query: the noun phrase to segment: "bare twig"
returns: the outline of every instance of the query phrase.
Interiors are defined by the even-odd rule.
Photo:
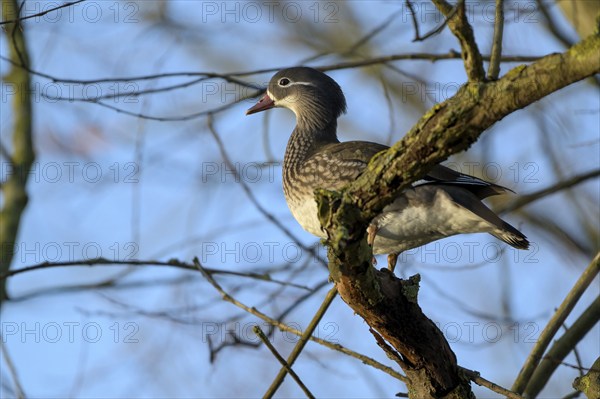
[[[510,399],[522,399],[524,398],[520,395],[488,380],[480,376],[479,372],[467,369],[459,366],[461,370],[470,380],[474,382],[478,385],[483,386]]]
[[[453,8],[449,3],[444,0],[431,0],[448,20],[448,25],[450,29],[460,42],[462,52],[462,56],[466,71],[469,81],[478,82],[485,80],[485,73],[483,66],[482,58],[475,40],[472,28],[467,19],[465,4],[464,0],[460,0]],[[452,15],[457,8],[456,14]]]
[[[4,338],[0,333],[0,349],[10,374],[13,380],[15,386],[16,396],[19,399],[25,399],[26,397],[22,386],[16,369],[9,354],[5,343]]]
[[[526,388],[525,393],[528,397],[535,398],[546,384],[558,366],[562,364],[564,359],[571,350],[574,350],[577,344],[590,330],[598,321],[600,317],[600,297],[597,297],[595,301],[588,307],[569,329],[565,332],[561,338],[555,341],[534,372]],[[579,364],[577,367],[583,375],[583,370]]]
[[[600,271],[600,251],[594,258],[580,277],[550,320],[540,335],[539,339],[526,360],[524,365],[516,379],[513,385],[512,390],[520,394],[522,394],[527,386],[530,382],[531,378],[548,346],[558,330],[573,308],[583,293],[592,282]]]
[[[504,23],[504,0],[496,0],[495,5],[495,19],[493,41],[491,53],[491,59],[489,65],[487,78],[490,80],[495,80],[498,78],[500,70],[500,61],[502,50],[502,46]]]
[[[12,20],[2,21],[0,22],[0,26],[7,24],[18,22],[33,18],[38,18],[49,13],[63,8],[72,6],[85,1],[87,0],[77,0],[79,1],[75,1],[63,4],[59,6],[31,15],[23,17],[20,17]]]
[[[85,102],[93,103],[120,113],[127,115],[145,119],[163,122],[170,121],[186,121],[222,112],[230,108],[236,104],[250,98],[255,97],[258,93],[240,98],[230,103],[207,110],[180,116],[154,116],[130,111],[99,101],[90,100]]]
[[[461,6],[459,2],[445,17],[443,22],[438,26],[434,28],[424,35],[422,37],[419,32],[419,28],[414,8],[410,0],[406,0],[406,3],[411,15],[412,20],[415,31],[415,37],[412,42],[423,41],[431,37],[440,33],[448,23],[449,19],[453,17]]]
[[[599,169],[574,176],[566,180],[527,195],[523,195],[510,203],[496,210],[499,213],[505,213],[512,212],[525,206],[531,203],[547,196],[563,190],[568,189],[576,185],[586,181],[600,176],[600,169]]]
[[[337,294],[337,290],[334,286],[328,292],[323,302],[304,332],[294,348],[288,357],[287,363],[291,367],[304,348],[306,344],[311,337],[328,308],[335,298]],[[263,398],[272,398],[283,381],[288,371],[286,367],[282,367],[278,374],[268,389]]]
[[[380,24],[368,32],[362,37],[355,41],[347,50],[343,51],[342,55],[349,55],[353,54],[362,46],[366,44],[377,35],[389,27],[392,22],[397,18],[397,16],[405,11],[401,8],[395,12],[391,14]]]
[[[386,342],[384,338],[376,331],[372,327],[369,330],[374,337],[379,347],[382,348],[390,360],[392,360],[397,363],[403,368],[406,367],[406,364],[399,353],[390,345]]]
[[[260,328],[257,324],[253,328],[254,333],[258,336],[260,340],[264,343],[274,356],[286,370],[301,388],[308,398],[314,398],[314,396],[308,389],[291,367],[291,366],[278,352],[270,342],[268,338]]]
[[[119,77],[87,79],[62,78],[32,69],[0,54],[0,59],[18,67],[26,69],[30,74],[49,80],[55,83],[62,83],[88,85],[106,83],[128,83],[149,80],[179,77],[190,77],[222,79],[230,83],[236,84],[251,89],[260,89],[263,85],[248,82],[235,78],[275,72],[290,65],[279,66],[255,70],[234,72],[225,74],[206,72],[191,71],[173,72],[125,77]],[[362,60],[330,64],[317,68],[323,71],[342,69],[381,64],[394,61],[411,60],[419,60],[435,62],[461,59],[461,54],[453,50],[443,53],[405,53],[374,57]],[[514,55],[501,57],[501,61],[510,63],[531,62],[539,60],[545,55]],[[491,55],[482,55],[482,59],[486,61],[491,60]],[[179,84],[166,87],[178,88]],[[137,95],[134,93],[125,93],[125,95]],[[199,79],[197,83],[203,81]]]
[[[289,332],[298,336],[303,336],[302,332],[268,316],[253,307],[250,307],[239,301],[224,291],[224,290],[209,273],[207,273],[197,259],[194,259],[194,263],[197,269],[200,270],[206,279],[221,295],[224,300],[238,307],[283,331]],[[357,359],[364,363],[384,372],[401,381],[406,382],[407,380],[405,376],[389,367],[382,364],[373,359],[344,347],[343,346],[311,335],[310,340],[326,347],[340,352]]]
[[[0,280],[19,274],[37,270],[60,267],[73,267],[102,265],[109,266],[117,266],[122,265],[143,267],[144,266],[158,266],[173,267],[191,271],[196,271],[197,269],[194,265],[174,259],[166,261],[148,260],[112,260],[104,258],[92,258],[79,260],[60,262],[45,262],[5,272],[0,274]],[[250,278],[303,289],[307,289],[307,287],[288,282],[273,279],[267,274],[238,272],[234,271],[205,268],[206,271],[212,274],[219,274]]]

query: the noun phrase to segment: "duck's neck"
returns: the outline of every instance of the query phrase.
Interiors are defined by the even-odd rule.
[[[309,157],[325,145],[339,142],[336,132],[337,128],[337,121],[335,120],[322,128],[318,128],[299,122],[293,132],[288,142],[284,158],[284,170],[295,169],[302,165]]]

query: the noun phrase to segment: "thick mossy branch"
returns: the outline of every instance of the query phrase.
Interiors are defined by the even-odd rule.
[[[372,252],[366,241],[366,228],[371,220],[403,190],[414,181],[425,175],[432,166],[441,162],[451,155],[468,148],[485,130],[504,117],[564,87],[600,72],[600,38],[597,34],[586,39],[562,54],[549,55],[530,65],[516,67],[496,82],[474,82],[464,85],[455,96],[432,108],[409,132],[401,141],[372,159],[367,169],[356,181],[340,192],[334,193],[321,190],[316,193],[320,220],[329,235],[327,241],[330,273],[343,300],[391,345],[403,359],[411,397],[432,397],[463,398],[471,396],[468,381],[460,375],[455,356],[440,331],[423,313],[415,301],[416,288],[408,296],[402,282],[387,271],[378,271],[371,267]]]

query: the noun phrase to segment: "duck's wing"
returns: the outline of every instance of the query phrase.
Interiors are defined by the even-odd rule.
[[[513,191],[505,187],[480,179],[476,177],[458,172],[442,165],[435,165],[423,179],[415,183],[416,185],[425,184],[440,184],[461,187],[473,193],[480,199]]]
[[[310,157],[308,162],[316,164],[318,170],[323,171],[319,186],[333,190],[341,188],[353,181],[363,172],[372,157],[376,154],[390,147],[376,143],[361,141],[348,141],[350,142],[333,143],[323,146],[319,152]],[[480,179],[476,177],[458,172],[442,165],[435,165],[422,180],[417,181],[413,185],[434,184],[440,184],[461,187],[473,193],[480,199],[513,191],[505,187]]]
[[[380,144],[362,141],[351,141],[347,142],[326,144],[308,159],[305,165],[312,170],[318,171],[318,182],[317,186],[332,190],[336,190],[341,188],[353,181],[363,172],[371,158],[379,152],[387,149],[388,147]]]

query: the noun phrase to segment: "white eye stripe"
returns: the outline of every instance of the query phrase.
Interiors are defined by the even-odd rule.
[[[308,82],[303,82],[297,81],[299,82],[291,82],[287,85],[288,87],[294,85],[302,85],[316,87],[316,85],[312,83]]]
[[[288,79],[290,78],[283,78],[278,82],[278,86],[283,87],[289,87],[295,85],[302,85],[316,87],[316,85],[315,84],[310,82],[297,81],[295,82]],[[288,83],[284,85],[281,84],[281,81],[284,79],[288,80]]]

